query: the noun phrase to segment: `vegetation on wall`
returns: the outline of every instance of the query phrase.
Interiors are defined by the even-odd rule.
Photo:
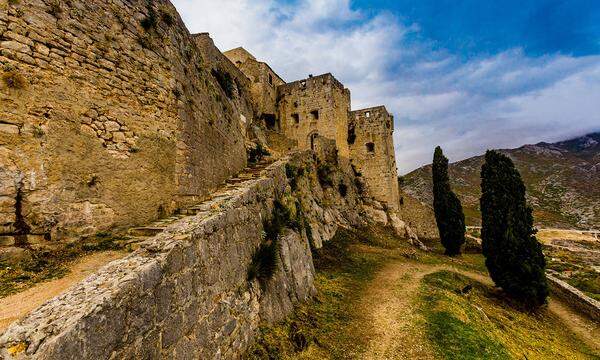
[[[292,191],[296,190],[297,186],[298,179],[304,175],[306,170],[302,167],[298,167],[292,164],[288,163],[287,162],[285,167],[286,173],[286,177],[287,177],[292,190]]]
[[[256,144],[256,146],[255,147],[251,147],[247,149],[247,159],[250,164],[255,164],[259,162],[264,159],[264,157],[272,155],[260,144]]]
[[[442,149],[438,146],[435,150],[432,170],[433,178],[434,212],[442,244],[444,246],[446,255],[454,256],[460,254],[461,248],[465,241],[465,219],[460,201],[451,189],[448,173],[448,160],[443,154]]]
[[[322,187],[328,187],[332,188],[334,187],[334,183],[332,175],[333,173],[333,169],[331,165],[326,163],[321,163],[318,165],[317,172],[319,182]]]
[[[235,94],[236,88],[235,80],[234,82],[232,75],[227,72],[217,68],[212,68],[211,73],[225,93],[228,98],[233,99]]]
[[[155,11],[149,1],[147,8],[148,12],[146,16],[140,22],[140,24],[144,30],[148,31],[155,28],[157,26],[158,20],[157,15]]]
[[[17,69],[10,65],[5,65],[3,70],[2,79],[4,83],[8,88],[15,89],[24,89],[27,85],[27,81],[23,75]]]
[[[253,255],[252,260],[249,266],[247,274],[248,281],[252,281],[258,279],[263,285],[271,279],[277,270],[280,243],[279,242],[279,237],[286,228],[300,229],[300,226],[297,221],[292,215],[290,210],[280,201],[276,200],[273,205],[271,217],[268,221],[263,222],[263,241]]]
[[[548,294],[548,289],[545,273],[545,261],[541,246],[535,236],[536,231],[533,226],[533,220],[532,209],[526,204],[525,193],[525,187],[519,173],[510,158],[496,151],[487,151],[481,173],[482,183],[481,211],[482,215],[482,245],[487,267],[491,277],[497,285],[510,295],[521,301],[526,305],[536,307],[544,304]]]

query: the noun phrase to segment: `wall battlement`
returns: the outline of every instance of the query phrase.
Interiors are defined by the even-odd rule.
[[[309,77],[304,79],[299,80],[279,86],[278,89],[279,93],[282,95],[288,94],[294,91],[301,90],[310,91],[314,88],[323,85],[329,84],[336,88],[341,90],[345,90],[349,91],[345,86],[330,73],[326,73],[321,75]]]

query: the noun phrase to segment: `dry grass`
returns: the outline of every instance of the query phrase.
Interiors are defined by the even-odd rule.
[[[553,240],[564,240],[587,241],[600,241],[589,234],[581,233],[580,231],[574,230],[547,229],[543,229],[538,232],[536,236],[541,243],[546,244]]]

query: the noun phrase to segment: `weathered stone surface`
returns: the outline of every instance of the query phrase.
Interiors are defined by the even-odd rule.
[[[365,216],[356,212],[362,205],[356,188],[350,186],[345,196],[330,188],[322,188],[317,177],[317,165],[311,153],[297,153],[268,167],[261,177],[222,192],[200,206],[204,211],[177,221],[162,233],[142,243],[140,249],[125,258],[112,262],[62,295],[46,303],[0,335],[0,356],[8,358],[9,349],[23,348],[14,358],[59,359],[137,358],[142,357],[177,359],[200,358],[239,358],[251,343],[260,322],[280,320],[291,312],[295,303],[307,300],[314,295],[314,271],[310,246],[312,240],[306,227],[309,223],[323,242],[334,236],[333,225],[360,226]],[[256,280],[248,283],[247,270],[254,252],[262,241],[263,220],[270,218],[275,199],[292,211],[302,210],[302,229],[287,229],[280,237],[279,266],[274,276],[264,287]],[[331,176],[336,181],[352,183],[350,167],[334,166]],[[303,170],[301,175],[288,179],[286,175],[286,163]],[[94,204],[83,203],[79,212],[95,211]]]
[[[74,0],[60,3],[61,11],[55,16],[50,14],[47,0],[24,0],[11,5],[0,1],[0,23],[1,38],[0,47],[0,76],[10,70],[22,76],[29,84],[23,89],[11,89],[0,78],[0,163],[13,165],[11,188],[19,175],[35,173],[36,186],[25,190],[23,196],[29,207],[25,219],[35,233],[51,233],[54,240],[88,234],[105,229],[149,222],[157,218],[159,213],[168,213],[208,195],[225,180],[243,169],[246,165],[243,129],[239,126],[240,115],[253,120],[250,94],[241,94],[233,99],[227,97],[212,74],[213,54],[220,51],[209,43],[199,47],[169,2],[138,0],[122,2]],[[78,218],[80,208],[70,204],[86,202],[113,210],[115,217],[84,217],[87,222],[68,220]],[[139,23],[151,13],[170,13],[174,23],[166,24],[159,15],[155,29],[145,30]],[[90,173],[95,173],[98,179],[88,184]],[[0,194],[9,193],[0,180]]]

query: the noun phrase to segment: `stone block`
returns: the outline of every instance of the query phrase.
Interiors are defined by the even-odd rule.
[[[0,133],[3,133],[17,135],[20,133],[19,127],[15,125],[12,124],[0,123]]]
[[[21,53],[30,54],[32,53],[31,49],[29,46],[16,41],[2,41],[4,42],[0,42],[0,48],[10,50]]]

